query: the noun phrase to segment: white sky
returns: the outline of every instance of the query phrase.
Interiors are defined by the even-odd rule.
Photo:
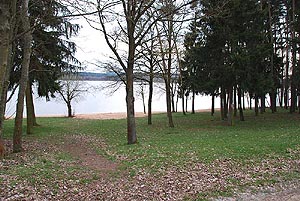
[[[77,50],[76,55],[77,59],[82,62],[84,66],[88,66],[87,67],[84,71],[95,72],[100,72],[102,71],[98,68],[89,63],[89,62],[94,63],[98,62],[96,61],[106,60],[107,56],[107,55],[111,53],[111,51],[107,45],[101,32],[91,27],[90,26],[84,19],[80,19],[75,22],[79,24],[82,26],[82,27],[79,32],[78,36],[72,38],[72,42],[73,40],[75,42],[77,46]]]

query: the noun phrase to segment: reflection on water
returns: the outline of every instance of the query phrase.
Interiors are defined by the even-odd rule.
[[[114,90],[107,86],[112,83],[105,81],[85,81],[91,90],[87,93],[78,101],[73,103],[73,110],[75,114],[105,113],[116,112],[126,112],[125,87],[121,87],[113,93],[111,92]],[[35,93],[34,104],[35,102],[35,109],[37,116],[54,115],[67,115],[67,110],[66,106],[62,100],[56,99],[51,99],[50,101],[46,101],[45,98],[38,98]],[[163,88],[163,83],[156,83],[154,88],[153,105],[153,111],[166,111],[165,94],[161,88]],[[209,109],[211,106],[211,97],[207,96],[202,96],[198,95],[195,100],[195,109]],[[135,86],[135,112],[143,112],[143,107],[142,98],[139,92],[139,86]],[[17,92],[12,99],[7,105],[6,116],[10,116],[14,115],[16,102]],[[144,86],[146,102],[148,95],[147,91],[147,86]],[[178,111],[182,110],[181,109],[181,100],[179,100],[178,107]],[[219,107],[219,99],[216,99],[215,107]],[[191,108],[191,102],[189,99],[188,106],[188,110],[192,109]]]

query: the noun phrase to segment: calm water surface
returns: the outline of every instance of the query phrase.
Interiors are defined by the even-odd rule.
[[[73,112],[76,114],[105,113],[118,112],[126,112],[125,87],[120,87],[117,91],[113,93],[111,87],[106,87],[112,82],[102,81],[85,81],[85,84],[89,87],[89,92],[84,94],[81,98],[73,103]],[[36,92],[34,92],[34,99],[35,109],[37,116],[58,115],[67,115],[67,109],[66,105],[63,101],[58,98],[47,101],[43,98],[36,97]],[[154,88],[153,105],[153,111],[166,111],[165,92],[161,89],[164,85],[161,83],[156,83]],[[198,95],[195,100],[195,109],[209,109],[211,106],[211,97]],[[141,96],[139,92],[140,88],[136,83],[135,90],[135,112],[143,112],[143,105]],[[17,97],[16,93],[13,98],[7,105],[6,116],[13,116],[15,112],[15,108]],[[178,110],[181,111],[181,99],[179,99],[178,106]],[[146,102],[148,95],[147,91],[147,86],[145,86],[145,92]],[[188,102],[188,110],[191,110],[191,99]],[[219,105],[219,99],[216,99],[215,104],[217,108]]]

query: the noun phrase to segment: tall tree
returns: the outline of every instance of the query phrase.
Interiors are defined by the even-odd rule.
[[[32,52],[30,58],[30,64],[28,86],[26,92],[27,128],[27,133],[32,133],[32,127],[37,124],[35,116],[34,105],[32,97],[33,90],[32,89],[34,84],[37,89],[37,94],[41,97],[46,97],[46,100],[49,100],[59,88],[58,80],[63,72],[73,72],[80,68],[78,60],[74,56],[76,50],[76,46],[74,42],[70,41],[70,37],[77,34],[79,29],[79,25],[70,23],[71,19],[61,16],[65,16],[71,14],[70,10],[65,6],[57,1],[42,1],[29,1],[30,26],[35,28],[32,31]],[[22,42],[21,38],[16,38],[15,43],[16,47],[14,52],[13,65],[10,75],[10,88],[14,88],[19,83],[21,72],[22,55],[24,51],[22,47]],[[22,35],[22,29],[19,29],[18,35]]]
[[[12,20],[14,18],[16,7],[16,1],[5,0],[0,2],[0,145],[1,155],[0,157],[3,157],[5,150],[3,140],[3,125],[5,108],[6,98],[5,93],[6,95],[6,75],[9,70],[10,51],[11,47],[12,31],[14,28],[13,26],[14,24]]]
[[[24,103],[25,91],[27,86],[30,61],[31,51],[32,33],[31,33],[29,17],[28,12],[28,8],[29,0],[23,0],[21,6],[21,11],[22,27],[25,32],[24,31],[23,40],[23,52],[22,65],[21,76],[19,84],[19,88],[18,99],[16,110],[15,124],[13,138],[13,150],[14,152],[18,152],[22,151],[22,125],[23,115]]]
[[[133,86],[135,66],[137,55],[137,49],[142,44],[143,40],[150,30],[152,29],[155,22],[162,18],[162,16],[170,15],[172,12],[162,13],[160,4],[161,2],[153,0],[147,1],[123,0],[106,0],[102,1],[98,0],[94,2],[90,2],[89,8],[96,8],[99,25],[98,28],[94,19],[90,20],[91,25],[102,32],[107,44],[111,50],[115,59],[124,73],[125,77],[126,96],[127,116],[127,140],[128,144],[133,144],[137,142],[136,128],[134,108],[134,95]],[[77,6],[77,10],[80,14],[87,13],[93,13],[93,11],[87,11],[83,8],[86,8],[88,2],[83,1],[81,5]],[[181,6],[188,4],[185,1]]]

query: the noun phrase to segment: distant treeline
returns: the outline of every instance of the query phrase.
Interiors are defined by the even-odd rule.
[[[119,79],[117,75],[113,73],[100,73],[84,72],[79,72],[78,74],[79,78],[83,80],[98,81],[115,81]]]
[[[120,81],[121,79],[119,76],[114,73],[110,72],[106,73],[100,73],[84,72],[80,72],[79,71],[78,76],[81,80],[98,81]],[[142,81],[146,81],[150,78],[149,77],[147,74],[135,73],[135,81],[138,82]],[[154,75],[154,82],[162,82],[163,80],[159,74],[155,74],[157,75]],[[172,76],[175,78],[176,78],[176,76]],[[124,75],[125,77],[125,74]]]

